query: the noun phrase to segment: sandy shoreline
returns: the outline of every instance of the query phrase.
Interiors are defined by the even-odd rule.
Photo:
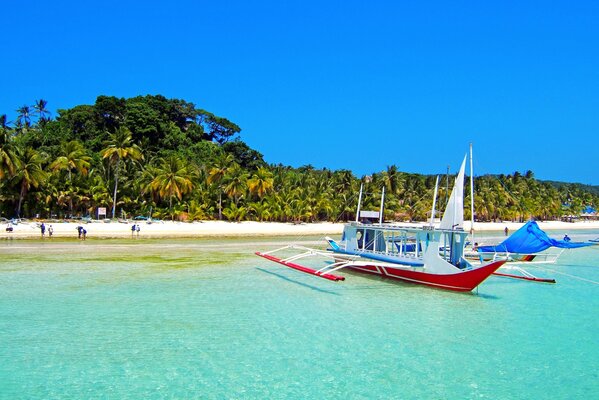
[[[239,223],[219,221],[208,221],[188,223],[174,222],[154,222],[150,224],[143,221],[139,223],[140,228],[139,237],[152,238],[214,237],[249,237],[327,235],[340,235],[343,229],[343,223],[302,223],[302,224],[248,221]],[[58,222],[45,222],[46,228],[46,237],[48,237],[48,227],[52,225],[54,238],[77,238],[77,228],[80,224],[86,229],[88,238],[123,238],[132,237],[132,222],[128,223],[113,222],[109,223],[95,221],[88,223]],[[17,238],[22,239],[41,238],[40,222],[33,221],[14,225],[12,233],[6,231],[7,224],[0,224],[0,239]],[[556,230],[574,230],[599,229],[599,221],[591,221],[570,223],[557,221],[539,222],[540,228],[547,231]],[[524,223],[506,222],[500,223],[475,223],[475,232],[501,232],[507,227],[511,233],[521,227]],[[402,223],[401,226],[420,226],[423,224],[411,223]],[[471,229],[469,220],[465,225],[465,230]]]

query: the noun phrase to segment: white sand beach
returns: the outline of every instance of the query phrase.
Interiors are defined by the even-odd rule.
[[[149,224],[144,221],[136,222],[140,228],[139,237],[148,238],[207,237],[300,236],[317,235],[340,235],[343,229],[343,223],[303,223],[299,224],[287,223],[247,221],[243,222],[207,221],[186,223],[180,222],[160,221]],[[135,222],[110,222],[94,221],[87,223],[35,221],[30,221],[13,225],[13,232],[6,232],[7,224],[0,224],[0,238],[31,239],[41,237],[40,223],[44,222],[46,229],[46,237],[48,237],[48,229],[51,225],[53,229],[53,236],[59,238],[77,238],[77,227],[81,225],[86,229],[88,238],[123,238],[132,237],[132,226]],[[571,223],[558,221],[539,222],[540,228],[547,231],[556,230],[572,230],[599,229],[599,221],[588,221]],[[510,233],[520,228],[524,224],[515,222],[481,223],[474,224],[475,232],[501,232],[507,227]],[[398,223],[403,226],[421,226],[423,223]],[[464,229],[470,231],[470,222],[466,221]]]

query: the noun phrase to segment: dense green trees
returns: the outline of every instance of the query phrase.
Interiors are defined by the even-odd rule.
[[[80,105],[67,110],[59,110],[56,118],[52,118],[43,99],[18,108],[15,123],[10,123],[5,115],[0,115],[0,213],[5,217],[25,216],[58,217],[95,215],[98,207],[110,207],[112,217],[130,217],[138,214],[184,220],[222,218],[234,221],[247,219],[263,221],[328,221],[353,219],[360,185],[364,185],[363,209],[378,210],[382,187],[386,192],[386,220],[425,220],[430,217],[435,177],[401,172],[395,164],[383,171],[358,179],[348,170],[334,171],[307,166],[296,168],[280,165],[267,165],[259,152],[251,148],[238,137],[239,126],[183,100],[154,96],[142,96],[126,99],[100,95],[94,105]],[[508,175],[476,177],[475,212],[478,220],[497,220],[554,219],[566,215],[578,215],[586,205],[599,206],[599,190],[574,184],[542,182],[535,179],[532,171]],[[438,205],[442,208],[448,193],[441,186]]]

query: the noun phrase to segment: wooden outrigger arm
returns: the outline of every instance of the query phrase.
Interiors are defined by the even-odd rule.
[[[352,261],[335,262],[324,267],[318,270],[297,264],[294,262],[297,260],[308,257],[319,256],[335,260],[333,256],[329,253],[324,251],[308,248],[303,246],[289,245],[267,252],[256,252],[255,254],[262,257],[293,269],[329,280],[336,281],[340,281],[345,280],[345,277],[331,274],[331,272],[344,268],[350,265]],[[290,249],[303,250],[303,252],[286,258],[280,258],[273,255],[273,253]]]
[[[494,272],[493,275],[495,275],[509,278],[518,279],[537,282],[548,283],[556,283],[555,279],[547,278],[540,278],[535,276],[529,272],[517,266],[505,266],[505,265],[501,268],[514,270],[518,271],[521,275],[503,273],[499,272]]]

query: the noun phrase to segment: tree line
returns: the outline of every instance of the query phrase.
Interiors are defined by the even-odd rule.
[[[297,168],[281,165],[268,165],[261,154],[239,139],[240,126],[183,100],[150,95],[125,99],[99,95],[94,105],[82,105],[59,111],[55,118],[48,111],[46,100],[41,99],[18,109],[15,121],[8,121],[7,115],[0,115],[0,212],[3,217],[69,218],[95,215],[99,207],[107,208],[111,218],[129,218],[139,215],[165,219],[188,220],[224,219],[232,221],[250,220],[267,221],[333,221],[354,219],[360,184],[364,185],[363,209],[379,209],[382,187],[386,190],[385,219],[401,221],[421,221],[429,219],[436,177],[402,172],[395,164],[383,171],[359,178],[347,170],[316,169],[309,165]],[[580,214],[584,207],[599,205],[599,191],[582,185],[537,181],[531,171],[506,175],[475,177],[475,217],[479,221],[540,219],[545,220]],[[448,193],[444,186],[439,191],[441,211]]]

